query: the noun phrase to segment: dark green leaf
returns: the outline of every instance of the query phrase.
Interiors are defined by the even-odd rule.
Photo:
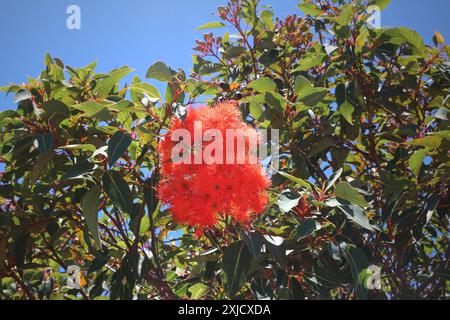
[[[222,262],[223,278],[224,283],[226,292],[227,292],[228,296],[233,297],[241,288],[245,284],[252,262],[253,257],[244,241],[237,241],[226,248],[224,254]]]
[[[100,202],[100,191],[98,187],[99,186],[95,186],[85,194],[81,200],[81,205],[83,214],[87,224],[88,228],[97,244],[101,247],[101,242],[100,237],[98,231],[98,214]]]
[[[113,166],[116,161],[121,157],[128,148],[132,142],[132,138],[129,134],[124,132],[118,131],[111,138],[108,143],[108,148],[107,150],[109,166]]]
[[[167,82],[171,81],[172,77],[172,74],[169,68],[166,64],[160,61],[158,61],[149,68],[146,74],[146,78],[152,78],[162,82]]]
[[[119,172],[111,170],[106,172],[103,176],[102,180],[105,191],[108,195],[114,202],[119,208],[122,212],[127,213],[132,212],[132,206],[133,202],[131,197],[131,193],[128,185],[122,177]]]

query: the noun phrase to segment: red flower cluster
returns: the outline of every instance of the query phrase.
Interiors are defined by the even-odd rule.
[[[202,125],[202,134],[209,129],[220,131],[223,137],[224,158],[225,158],[227,141],[226,134],[227,129],[239,129],[245,132],[245,139],[246,151],[252,142],[259,142],[259,135],[255,130],[242,122],[242,116],[235,103],[231,102],[224,102],[211,107],[189,108],[185,120],[174,119],[164,139],[159,146],[162,162],[161,179],[158,191],[160,200],[170,207],[171,212],[177,222],[200,227],[210,227],[216,224],[218,217],[228,215],[242,222],[249,222],[252,216],[263,212],[268,201],[266,191],[269,185],[269,180],[260,165],[248,162],[247,154],[245,164],[232,163],[216,164],[194,164],[194,153],[205,149],[211,142],[203,142],[203,146],[192,152],[191,164],[172,162],[172,151],[177,142],[172,142],[172,135],[176,129],[186,129],[191,135],[191,146],[199,145],[194,136],[194,123],[200,121]],[[236,139],[233,146],[237,147]]]

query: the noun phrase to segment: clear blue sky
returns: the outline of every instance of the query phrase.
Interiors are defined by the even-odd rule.
[[[82,66],[98,59],[98,71],[104,72],[123,65],[128,65],[136,70],[136,74],[143,76],[150,65],[157,60],[162,60],[174,68],[190,69],[195,39],[201,38],[201,32],[194,30],[201,24],[217,20],[213,15],[218,6],[225,4],[225,0],[72,0],[2,0],[0,4],[0,34],[1,48],[0,71],[0,86],[25,81],[27,76],[37,76],[43,67],[43,57],[47,51],[72,66]],[[387,26],[405,26],[415,29],[424,36],[426,42],[430,43],[433,34],[437,29],[450,41],[450,20],[448,16],[450,9],[450,0],[394,0],[382,15],[382,25]],[[291,13],[300,13],[295,5],[301,1],[291,0],[264,0],[264,3],[270,3],[278,16],[283,17]],[[67,30],[66,25],[66,8],[73,3],[81,8],[81,30]],[[0,110],[13,107],[10,100],[0,97]]]

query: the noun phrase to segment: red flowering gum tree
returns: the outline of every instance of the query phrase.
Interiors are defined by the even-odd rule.
[[[24,84],[0,88],[13,97],[14,108],[0,113],[0,299],[419,299],[449,299],[449,156],[450,50],[440,33],[424,42],[417,32],[403,27],[378,28],[371,25],[371,4],[389,10],[389,0],[299,0],[298,12],[278,20],[269,6],[261,6],[258,0],[231,0],[218,10],[217,21],[203,25],[199,29],[228,27],[197,42],[191,75],[158,62],[150,67],[145,77],[166,87],[163,96],[155,85],[136,77],[121,81],[133,71],[128,66],[96,75],[95,64],[76,69],[47,54],[43,73]],[[244,154],[242,161],[220,163],[211,161],[229,153],[239,156],[238,138],[227,138],[226,129],[242,129],[245,148],[254,145],[263,129],[278,129],[280,164],[264,164],[273,171],[268,178],[259,164],[250,160],[252,153]],[[272,135],[269,141],[259,141],[270,149],[276,144]],[[185,135],[182,145],[177,137]]]
[[[257,162],[253,164],[250,158],[251,147],[255,148],[259,142],[260,138],[255,130],[242,122],[242,116],[235,102],[223,102],[211,107],[202,107],[188,110],[185,119],[174,118],[165,137],[160,146],[161,160],[161,181],[159,187],[159,197],[163,203],[170,205],[170,211],[178,222],[201,227],[209,227],[215,225],[218,217],[230,216],[241,222],[249,223],[252,217],[263,212],[268,201],[266,192],[269,185],[269,181],[261,166]],[[187,131],[189,141],[174,139],[174,134],[183,129]],[[180,151],[187,153],[177,161],[173,159],[180,143],[184,145]],[[199,135],[195,133],[195,125],[200,126]],[[211,132],[213,141],[206,136]],[[239,162],[239,156],[243,157],[243,161]],[[239,145],[241,138],[244,142]],[[201,157],[198,161],[194,158]]]

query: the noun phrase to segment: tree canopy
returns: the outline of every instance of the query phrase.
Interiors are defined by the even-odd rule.
[[[261,6],[258,0],[233,0],[218,10],[217,21],[200,26],[200,31],[226,27],[220,36],[208,32],[197,43],[190,75],[157,61],[148,70],[145,80],[135,76],[129,84],[122,80],[134,71],[127,66],[104,73],[95,73],[95,63],[75,69],[47,53],[43,73],[24,84],[3,86],[0,90],[13,95],[17,109],[0,112],[0,299],[418,299],[446,299],[449,293],[449,143],[450,49],[438,31],[428,45],[417,32],[403,27],[373,28],[368,22],[370,4],[389,11],[388,0],[305,0],[298,5],[299,12],[279,20],[269,6]],[[202,103],[211,105],[224,100],[237,100],[245,122],[256,129],[280,129],[281,161],[279,170],[272,170],[269,203],[264,212],[246,225],[228,216],[199,235],[194,227],[177,223],[157,195],[161,164],[158,145],[174,117],[187,106]],[[373,281],[378,271],[381,278],[379,285]],[[162,82],[166,92],[158,92]]]

